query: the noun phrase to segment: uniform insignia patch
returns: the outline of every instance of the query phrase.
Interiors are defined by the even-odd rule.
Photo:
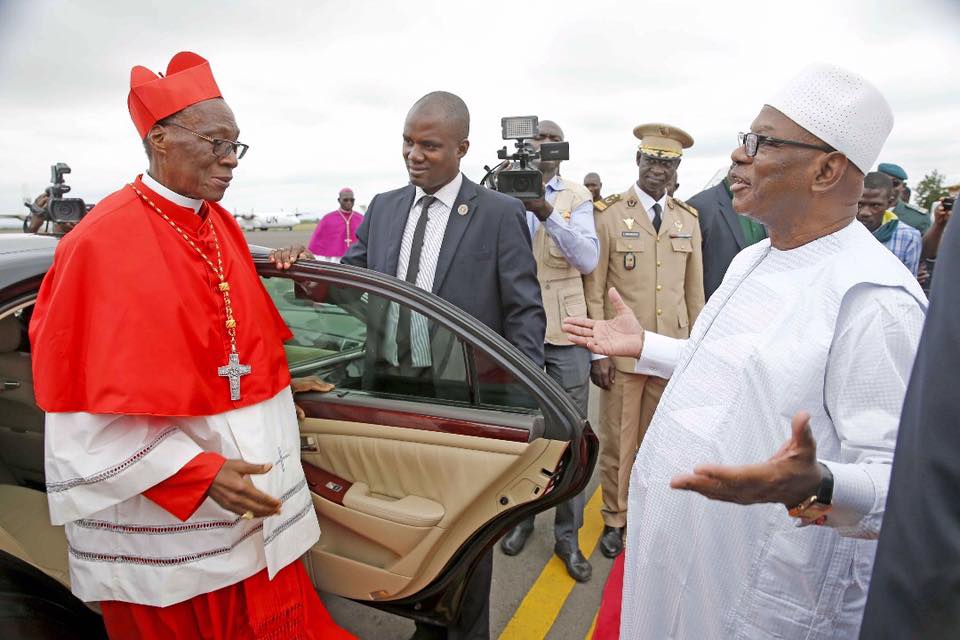
[[[624,268],[627,270],[633,270],[636,265],[636,259],[634,253],[631,252],[624,255]]]
[[[627,207],[632,208],[637,206],[638,202],[636,199],[630,198],[626,203]]]
[[[697,217],[699,216],[698,211],[693,207],[682,201],[676,199],[670,198],[673,203]]]
[[[628,229],[632,229],[635,219],[633,218],[624,218],[623,221],[625,225],[626,225]]]
[[[603,200],[594,202],[594,208],[598,211],[603,211],[611,205],[612,205],[619,201],[621,198],[620,194],[614,194],[603,199]]]

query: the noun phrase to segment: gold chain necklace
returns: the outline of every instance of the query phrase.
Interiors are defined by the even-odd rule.
[[[338,209],[338,212],[345,223],[345,244],[348,248],[351,244],[350,229],[350,222],[352,218],[353,211],[349,212],[345,217],[343,211]]]
[[[231,400],[235,401],[240,399],[240,377],[251,373],[252,369],[249,365],[240,364],[236,340],[236,322],[233,311],[230,294],[230,286],[225,277],[221,250],[212,219],[210,221],[210,228],[216,253],[217,262],[216,266],[182,229],[179,225],[166,214],[152,201],[135,186],[129,185],[140,198],[158,213],[188,244],[210,268],[219,281],[217,287],[223,298],[226,318],[225,326],[230,343],[230,351],[227,365],[218,367],[217,376],[228,378],[230,387]]]

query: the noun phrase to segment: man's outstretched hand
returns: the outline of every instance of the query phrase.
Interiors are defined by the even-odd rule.
[[[595,354],[606,356],[618,356],[639,358],[643,345],[644,330],[633,312],[624,302],[615,288],[610,288],[608,295],[616,316],[610,320],[595,320],[583,317],[569,317],[564,319],[562,327],[568,338],[574,343],[586,347]]]
[[[314,259],[315,255],[302,245],[293,245],[286,248],[272,250],[269,255],[268,259],[279,269],[285,270],[290,268],[292,264],[301,259]]]
[[[272,464],[252,464],[239,459],[232,459],[225,462],[209,487],[207,495],[222,507],[241,516],[249,511],[256,517],[265,517],[280,514],[281,502],[257,489],[248,476],[265,474],[272,468]]]
[[[309,392],[315,392],[326,393],[335,389],[335,385],[324,381],[314,376],[302,378],[295,378],[291,380],[291,387],[293,394]],[[301,407],[295,403],[295,407],[298,420],[306,419],[305,413]]]
[[[703,464],[696,467],[693,473],[675,476],[671,481],[671,488],[694,491],[712,499],[740,504],[771,503],[782,503],[790,509],[818,492],[822,473],[816,457],[816,444],[809,425],[810,417],[807,412],[799,412],[792,418],[792,435],[775,454],[764,463],[736,466]]]

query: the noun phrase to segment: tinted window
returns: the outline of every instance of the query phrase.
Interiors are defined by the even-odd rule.
[[[441,402],[468,403],[472,401],[468,380],[465,354],[462,342],[448,330],[405,307],[356,288],[311,283],[301,284],[289,279],[269,278],[263,281],[294,337],[285,346],[292,374],[296,376],[316,375],[342,389],[368,392],[383,396],[430,398]],[[408,326],[410,339],[405,343],[397,338],[400,325]]]
[[[292,375],[299,377],[314,375],[334,384],[341,390],[354,390],[384,396],[425,399],[441,403],[476,405],[525,412],[538,408],[536,402],[509,372],[478,349],[467,346],[451,331],[403,305],[353,287],[336,286],[325,283],[305,283],[278,277],[264,279],[264,284],[294,336],[285,346]]]

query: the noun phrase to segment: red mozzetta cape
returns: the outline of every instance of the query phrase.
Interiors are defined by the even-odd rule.
[[[101,201],[58,245],[52,267],[43,280],[30,327],[37,404],[47,412],[82,412],[137,415],[192,416],[216,414],[268,400],[289,384],[290,378],[282,342],[292,337],[256,273],[244,236],[232,216],[218,204],[205,202],[200,214],[162,198],[137,179],[135,186],[175,221],[216,265],[211,225],[217,230],[235,318],[240,362],[252,366],[252,373],[241,378],[241,400],[231,402],[228,379],[217,375],[217,369],[228,362],[229,342],[224,325],[226,318],[217,278],[192,247],[128,185]]]

